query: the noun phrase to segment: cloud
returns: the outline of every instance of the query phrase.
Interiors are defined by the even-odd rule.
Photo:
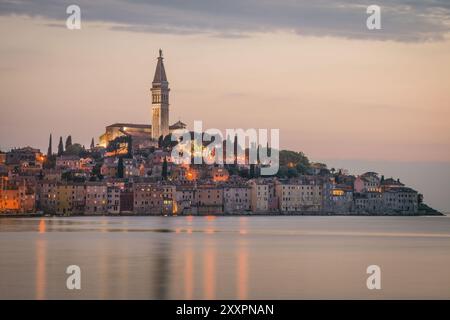
[[[405,41],[422,41],[443,39],[450,29],[450,2],[446,0],[368,0],[352,1],[320,0],[200,0],[155,0],[151,1],[137,0],[100,0],[92,1],[84,0],[74,1],[40,0],[8,0],[0,2],[0,15],[25,15],[63,21],[67,18],[66,7],[76,2],[81,8],[83,20],[109,23],[114,25],[113,29],[122,31],[182,34],[193,34],[206,33],[216,37],[233,38],[245,37],[252,33],[287,31],[301,35],[326,36],[365,39]],[[382,30],[369,31],[366,27],[366,7],[374,3],[381,7]]]

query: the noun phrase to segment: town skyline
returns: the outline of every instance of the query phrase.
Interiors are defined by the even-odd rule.
[[[344,167],[354,174],[372,169],[394,176],[400,168],[406,168],[400,178],[408,184],[424,192],[440,210],[450,210],[445,192],[450,186],[450,130],[447,119],[449,115],[450,48],[449,31],[444,22],[448,20],[448,8],[435,4],[441,11],[441,20],[432,20],[432,12],[417,4],[409,7],[408,16],[395,9],[395,4],[382,2],[382,7],[393,9],[383,16],[383,32],[371,32],[364,27],[365,10],[349,6],[350,15],[343,15],[330,2],[331,16],[328,8],[302,2],[291,8],[282,2],[265,28],[256,28],[265,4],[241,2],[244,7],[251,5],[257,14],[248,19],[248,25],[233,26],[231,10],[239,5],[232,1],[221,13],[221,22],[217,24],[209,7],[201,10],[192,2],[184,4],[186,11],[181,18],[171,5],[153,3],[142,5],[138,14],[134,4],[118,1],[123,16],[100,11],[96,4],[80,1],[84,13],[81,31],[65,29],[66,10],[45,10],[47,3],[43,2],[40,7],[26,1],[21,4],[0,4],[0,33],[3,40],[0,64],[0,84],[3,89],[0,95],[0,151],[29,146],[47,150],[49,133],[53,133],[54,149],[58,138],[71,135],[74,140],[88,147],[93,136],[96,144],[106,125],[119,122],[150,124],[151,114],[150,90],[157,50],[162,47],[168,65],[167,72],[171,82],[171,124],[181,120],[190,128],[195,120],[202,120],[206,126],[224,130],[228,128],[280,128],[280,148],[304,152],[311,160],[326,163],[331,167]],[[296,12],[299,21],[282,22],[286,10]],[[197,20],[183,23],[183,18],[196,15]],[[165,15],[166,21],[161,21],[161,10],[174,13]],[[305,19],[304,12],[310,12],[315,19]],[[156,12],[156,20],[146,19]],[[120,8],[112,6],[111,13]]]

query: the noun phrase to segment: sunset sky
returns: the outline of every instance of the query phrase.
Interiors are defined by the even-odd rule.
[[[166,70],[171,90],[170,123],[182,120],[191,128],[194,120],[203,120],[205,128],[279,128],[282,148],[303,151],[313,160],[325,159],[450,164],[450,4],[446,1],[376,1],[381,8],[382,30],[369,31],[366,27],[366,8],[373,1],[278,1],[274,0],[188,1],[175,0],[157,1],[76,1],[81,8],[82,30],[68,30],[65,26],[66,8],[72,1],[43,1],[0,1],[0,150],[29,145],[46,150],[50,132],[57,139],[71,134],[74,141],[88,146],[93,136],[97,141],[105,126],[115,122],[150,123],[151,115],[149,93],[159,47],[163,49]]]

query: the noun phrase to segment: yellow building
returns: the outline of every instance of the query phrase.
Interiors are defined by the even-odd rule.
[[[69,214],[82,213],[84,209],[85,201],[85,188],[83,184],[71,183],[61,183],[56,186],[56,197],[55,210],[57,214]]]
[[[322,186],[316,184],[308,183],[297,180],[298,181],[284,182],[277,182],[275,188],[276,195],[279,202],[279,210],[283,212],[291,212],[314,211],[320,211],[322,207]]]

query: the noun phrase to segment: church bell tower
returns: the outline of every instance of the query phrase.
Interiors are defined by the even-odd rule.
[[[159,52],[159,56],[157,59],[157,64],[151,90],[152,102],[152,139],[157,140],[161,135],[165,136],[169,134],[169,90],[168,83],[163,62],[162,50],[160,48]]]

